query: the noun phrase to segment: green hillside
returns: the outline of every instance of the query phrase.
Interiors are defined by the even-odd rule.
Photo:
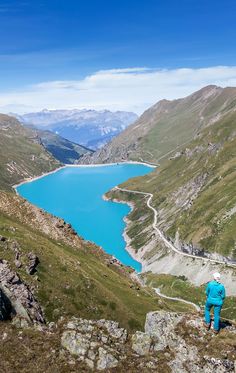
[[[236,137],[236,114],[233,112],[201,131],[198,137],[190,143],[186,149],[174,159],[166,161],[152,173],[142,178],[132,180],[123,185],[127,188],[154,193],[152,204],[158,211],[159,227],[174,241],[178,230],[180,240],[202,248],[209,252],[215,252],[236,260],[236,251],[235,247],[236,237]]]
[[[58,161],[39,144],[34,132],[30,129],[23,127],[15,118],[0,114],[0,176],[1,174],[0,183],[0,189],[6,189],[10,190],[11,186],[21,181],[26,178],[39,175],[44,172],[48,172],[60,166],[60,162]]]
[[[144,113],[139,120],[99,154],[94,154],[91,159],[95,162],[105,159],[110,160],[109,155],[117,152],[117,144],[122,142],[125,136],[130,145],[126,148],[126,153],[129,159],[140,159],[160,163],[156,170],[147,176],[129,181],[122,186],[129,189],[153,193],[152,205],[158,210],[158,224],[160,229],[174,242],[180,247],[186,244],[191,245],[198,250],[222,255],[231,260],[236,260],[236,117],[236,88],[221,88],[213,86],[209,86],[183,99],[171,101],[162,101]],[[129,216],[134,225],[128,232],[134,240],[137,249],[150,240],[149,231],[144,228],[149,226],[153,218],[148,218],[149,212],[143,207],[139,197],[133,195],[124,197],[135,199],[139,207],[139,218],[135,212]],[[121,157],[125,154],[124,145]],[[110,195],[118,196],[116,191]]]
[[[212,124],[220,118],[228,114],[235,109],[236,102],[236,88],[222,88],[214,86],[208,86],[200,90],[185,98],[171,101],[163,100],[159,102],[143,113],[139,119],[103,148],[90,157],[85,157],[83,162],[100,163],[105,162],[131,160],[155,163],[163,159],[167,159],[177,151],[185,147],[205,128]]]

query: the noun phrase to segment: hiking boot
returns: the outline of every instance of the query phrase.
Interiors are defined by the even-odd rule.
[[[219,334],[219,330],[215,330],[214,328],[213,332],[215,335]]]
[[[204,322],[204,326],[206,330],[210,330],[210,328],[211,324],[209,323]]]

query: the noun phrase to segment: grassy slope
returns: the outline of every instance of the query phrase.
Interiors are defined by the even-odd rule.
[[[17,270],[23,279],[29,284],[36,286],[36,295],[45,312],[47,320],[54,320],[63,315],[75,315],[90,318],[108,318],[120,321],[123,326],[133,329],[142,327],[147,312],[162,307],[168,309],[173,306],[166,301],[160,306],[157,300],[149,290],[138,290],[134,287],[130,287],[133,281],[129,278],[127,269],[121,270],[114,266],[108,266],[104,260],[108,257],[87,241],[82,241],[79,248],[60,242],[56,241],[34,229],[4,214],[0,214],[0,234],[16,240],[20,243],[23,254],[33,250],[39,257],[40,261],[37,277],[28,275],[23,268]],[[14,269],[14,253],[10,250],[5,250],[3,244],[0,248],[0,256],[10,262]],[[11,227],[17,228],[14,232]]]
[[[215,86],[208,86],[200,90],[185,98],[172,101],[162,100],[143,113],[139,119],[103,148],[95,153],[89,161],[92,163],[96,163],[126,160],[143,160],[147,162],[156,163],[161,159],[167,158],[174,152],[190,142],[199,132],[215,120],[220,116],[232,111],[236,104],[236,88],[227,88],[223,89]]]
[[[160,227],[173,239],[178,229],[182,241],[191,242],[202,247],[208,251],[215,252],[236,258],[235,244],[236,240],[236,214],[232,212],[236,204],[236,139],[235,135],[236,121],[236,114],[233,112],[209,127],[203,130],[199,136],[188,145],[188,151],[175,159],[166,161],[154,172],[144,177],[128,181],[124,186],[133,189],[154,193],[153,204],[159,212]],[[206,177],[200,192],[195,199],[192,187],[202,176]],[[188,204],[188,208],[183,207],[184,202]],[[139,198],[133,196],[129,198]]]
[[[27,177],[38,175],[44,172],[51,171],[61,164],[54,158],[40,145],[35,142],[36,141],[34,133],[32,130],[24,128],[17,120],[9,116],[0,114],[0,176],[1,174],[0,183],[0,189],[10,189],[11,185],[15,184]],[[8,170],[12,168],[12,172]]]
[[[220,114],[232,110],[236,104],[236,88],[230,88],[222,89],[218,87],[210,86],[211,87],[206,87],[184,99],[177,100],[169,102],[165,112],[155,121],[155,125],[150,126],[151,128],[140,142],[140,152],[144,159],[155,162],[167,153],[175,151],[175,149],[191,141],[196,134],[203,129],[211,120],[216,118]]]
[[[204,310],[205,298],[205,286],[197,287],[191,284],[182,276],[177,277],[169,275],[162,274],[158,275],[156,274],[148,273],[143,275],[143,277],[145,280],[146,284],[152,287],[160,289],[162,293],[168,296],[173,297],[181,298],[199,305]],[[225,318],[231,320],[236,320],[236,314],[235,297],[226,297],[226,299],[221,314],[222,318]]]

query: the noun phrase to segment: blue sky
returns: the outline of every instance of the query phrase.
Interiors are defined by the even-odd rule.
[[[9,105],[28,105],[24,93],[46,82],[68,82],[82,82],[93,75],[97,76],[101,70],[136,68],[147,68],[141,74],[149,74],[148,69],[175,71],[187,68],[199,71],[199,69],[220,66],[234,67],[236,63],[236,25],[236,1],[207,0],[68,0],[0,0],[0,68],[1,74],[0,97],[0,106]],[[81,107],[85,105],[96,106],[93,94],[90,101],[72,99],[73,106]],[[144,107],[156,101],[154,95],[152,100],[143,98]],[[235,75],[231,73],[224,84],[234,82]],[[49,107],[56,107],[63,103],[55,100],[55,104],[50,100]],[[220,76],[210,77],[213,84],[217,79],[224,85]],[[183,94],[189,93],[195,86],[183,91]],[[98,102],[98,107],[105,107],[105,102]],[[48,102],[43,102],[37,106],[44,106]],[[68,96],[64,107],[68,107]],[[119,101],[115,96],[114,105]],[[160,90],[156,96],[159,100]],[[30,101],[29,106],[35,106]],[[123,105],[119,102],[117,108]]]

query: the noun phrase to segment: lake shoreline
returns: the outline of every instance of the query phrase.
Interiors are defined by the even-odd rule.
[[[35,177],[27,178],[23,181],[19,183],[12,186],[16,194],[19,195],[17,188],[24,184],[32,182],[38,180],[47,176],[58,172],[61,170],[68,168],[85,168],[89,167],[90,168],[105,167],[130,164],[133,165],[137,164],[138,165],[143,165],[155,169],[157,166],[143,162],[133,161],[128,161],[126,162],[121,162],[101,164],[77,165],[70,165],[66,164],[53,170]],[[127,232],[129,228],[130,222],[128,216],[133,210],[136,206],[131,202],[122,200],[114,199],[110,199],[104,194],[102,197],[104,200],[111,201],[111,200],[117,203],[125,204],[129,206],[131,210],[123,219],[125,226],[122,236],[125,242],[125,249],[132,259],[133,259],[140,264],[141,268],[140,270],[134,269],[135,273],[142,273],[143,268],[143,264],[139,257],[137,259],[137,254],[131,245],[131,240],[128,235]],[[106,252],[104,248],[104,252]]]
[[[131,209],[131,210],[128,215],[126,215],[123,219],[123,220],[125,223],[125,228],[122,235],[124,240],[126,244],[125,249],[133,259],[141,264],[141,268],[142,267],[140,272],[135,271],[135,273],[142,273],[143,271],[143,266],[144,262],[138,257],[136,252],[134,248],[131,245],[131,238],[129,237],[127,232],[129,228],[130,223],[131,223],[128,217],[132,212],[135,208],[135,204],[129,201],[122,200],[114,198],[108,198],[104,193],[103,198],[104,200],[108,201],[112,201],[116,203],[120,203],[128,205]]]
[[[58,172],[63,169],[68,168],[83,168],[92,167],[90,168],[98,167],[102,167],[126,164],[137,164],[144,165],[153,169],[157,167],[157,166],[152,164],[143,162],[135,161],[125,161],[123,162],[108,163],[98,164],[77,164],[66,164],[57,168],[54,170],[47,172],[41,174],[41,175],[33,177],[26,178],[18,184],[12,185],[12,187],[17,195],[19,195],[18,191],[17,193],[17,188],[22,185],[26,183],[32,182],[54,173]]]

